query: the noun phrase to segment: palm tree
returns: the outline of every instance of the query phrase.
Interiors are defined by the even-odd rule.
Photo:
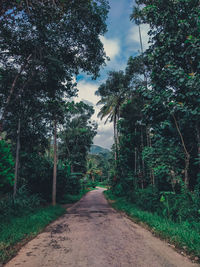
[[[105,83],[101,84],[97,91],[96,90],[96,95],[101,96],[101,100],[96,104],[99,105],[103,105],[100,110],[98,114],[98,116],[101,120],[106,117],[105,123],[109,122],[113,122],[114,133],[115,151],[115,159],[117,159],[118,152],[119,138],[119,134],[117,126],[120,116],[120,112],[121,106],[125,101],[127,97],[127,93],[129,90],[129,83],[127,78],[123,71],[113,71],[108,73],[108,78]]]

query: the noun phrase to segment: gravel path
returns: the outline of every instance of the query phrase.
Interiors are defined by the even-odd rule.
[[[105,267],[109,266],[118,267],[176,267],[194,267],[200,265],[191,263],[188,259],[177,253],[164,242],[154,237],[151,233],[134,223],[111,208],[108,204],[102,193],[103,189],[91,191],[76,204],[68,209],[68,213],[63,216],[45,229],[47,230],[39,235],[22,248],[16,257],[12,259],[9,263],[4,266],[9,267],[62,267],[66,266],[73,267]]]

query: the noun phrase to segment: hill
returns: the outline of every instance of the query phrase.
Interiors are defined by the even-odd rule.
[[[102,154],[109,154],[110,152],[110,150],[102,147],[101,146],[93,145],[92,145],[89,153],[92,154],[97,154],[95,155]]]

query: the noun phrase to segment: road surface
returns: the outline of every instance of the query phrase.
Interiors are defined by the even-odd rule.
[[[177,253],[164,242],[155,237],[148,231],[117,212],[111,208],[102,194],[103,190],[99,188],[98,190],[91,191],[76,204],[71,207],[66,214],[52,224],[48,226],[44,232],[40,234],[26,245],[19,251],[18,255],[5,265],[7,267],[75,267],[108,267],[110,266],[117,267],[191,267],[200,266],[200,265],[191,263],[187,258]]]

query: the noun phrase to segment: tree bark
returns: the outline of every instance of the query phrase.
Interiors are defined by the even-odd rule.
[[[118,155],[118,149],[117,140],[116,125],[116,117],[115,115],[113,122],[114,132],[114,136],[115,150],[115,161],[117,161]]]
[[[16,75],[14,80],[12,84],[10,89],[9,94],[6,101],[4,110],[3,110],[0,120],[0,133],[4,132],[3,131],[3,122],[5,119],[7,111],[7,108],[10,102],[11,98],[13,94],[18,80],[21,74],[24,70],[28,64],[28,62],[30,59],[32,55],[31,53],[27,58],[25,62],[21,67],[19,73]]]
[[[143,133],[143,129],[141,126],[141,153],[142,155],[142,153],[144,149],[144,140]],[[141,156],[142,158],[142,179],[144,179],[145,175],[145,165],[143,157]]]
[[[198,159],[199,165],[198,163],[199,169],[199,173],[200,171],[200,126],[198,121],[196,124],[196,128],[197,142],[197,147],[198,155]]]
[[[17,138],[16,156],[15,165],[15,175],[14,186],[13,197],[15,198],[17,191],[17,187],[18,175],[19,163],[19,159],[20,143],[20,138],[21,122],[19,117],[18,123]]]
[[[135,176],[137,173],[137,148],[135,146]]]
[[[55,119],[54,122],[54,161],[53,176],[52,193],[52,205],[55,206],[56,204],[56,187],[57,171],[57,123]]]
[[[190,156],[189,152],[188,152],[185,144],[184,139],[179,127],[178,123],[174,114],[172,114],[172,116],[174,120],[176,127],[177,130],[180,137],[181,141],[185,156],[185,165],[184,176],[185,174],[184,182],[186,187],[188,188],[189,184],[189,177],[188,173],[190,161]]]

